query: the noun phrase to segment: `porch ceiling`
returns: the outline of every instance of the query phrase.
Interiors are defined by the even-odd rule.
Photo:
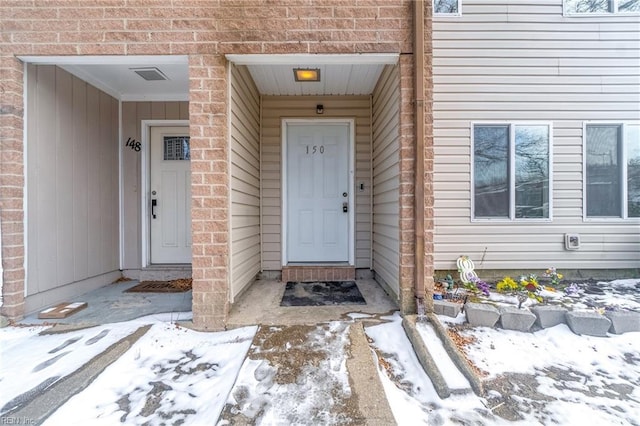
[[[19,57],[23,62],[47,65],[56,65],[118,99],[125,101],[186,101],[189,97],[189,87],[188,56],[50,56]],[[136,73],[135,70],[146,69],[155,68],[166,76],[166,80],[154,81],[146,80]]]
[[[367,95],[372,93],[385,65],[397,63],[398,54],[321,55],[311,55],[284,54],[280,55],[227,55],[228,59],[238,65],[246,65],[260,93],[266,95],[303,96],[310,95]],[[294,68],[301,68],[320,69],[320,82],[296,82],[294,78]]]
[[[257,54],[241,55],[229,54],[226,58],[237,65],[246,65],[261,94],[297,96],[314,95],[367,95],[372,93],[385,65],[397,63],[399,54],[359,54],[351,55],[281,54],[275,55]],[[57,65],[118,99],[125,101],[186,101],[189,97],[188,56],[53,56],[49,57],[27,56],[19,58],[27,63]],[[317,82],[295,82],[293,68],[320,68],[321,81]],[[155,68],[168,78],[161,81],[148,81],[136,74],[135,69]]]

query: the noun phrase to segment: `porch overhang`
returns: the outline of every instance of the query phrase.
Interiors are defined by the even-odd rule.
[[[322,96],[367,95],[371,94],[385,66],[398,64],[399,53],[374,53],[371,54],[227,54],[226,59],[235,65],[247,67],[261,95],[287,96]],[[293,70],[297,68],[318,70],[321,76],[321,80],[316,82],[298,82],[293,77]]]

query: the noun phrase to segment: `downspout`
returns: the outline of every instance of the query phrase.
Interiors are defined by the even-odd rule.
[[[424,68],[425,64],[424,51],[424,35],[425,31],[424,18],[424,0],[415,0],[414,5],[414,38],[415,94],[415,119],[416,153],[415,188],[415,294],[418,317],[424,316],[425,312],[424,296],[425,292],[425,267],[424,263],[425,257],[424,230],[424,160],[424,122],[425,118],[424,103]]]

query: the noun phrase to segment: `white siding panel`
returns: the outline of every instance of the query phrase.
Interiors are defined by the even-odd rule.
[[[246,68],[232,65],[230,75],[231,83],[230,101],[231,169],[231,301],[249,285],[253,282],[261,266],[260,213],[260,97],[256,87]]]
[[[461,254],[469,254],[479,268],[498,269],[546,268],[552,266],[568,269],[613,268],[638,268],[640,264],[640,223],[636,220],[584,221],[582,207],[582,129],[585,120],[637,120],[640,116],[640,29],[637,16],[563,17],[561,0],[470,0],[464,2],[463,16],[455,19],[434,18],[433,29],[434,119],[435,269],[455,269],[455,260]],[[549,121],[553,123],[553,220],[546,223],[471,221],[471,125],[473,121],[501,122],[518,121]],[[564,251],[564,233],[579,233],[583,246],[577,251]]]
[[[316,104],[323,104],[325,113],[321,118],[355,118],[356,157],[355,162],[355,183],[363,182],[365,189],[362,193],[353,188],[350,193],[355,194],[356,221],[355,226],[356,268],[371,268],[371,183],[370,100],[369,96],[325,96],[321,97],[311,96],[296,97],[290,96],[264,96],[262,106],[262,144],[261,148],[262,192],[263,254],[262,269],[267,270],[282,270],[281,243],[281,123],[283,118],[316,118]]]
[[[29,312],[40,308],[76,291],[86,291],[108,283],[118,269],[119,240],[118,207],[118,101],[57,67],[29,65],[27,73],[27,107],[28,127],[26,159],[27,167],[27,294],[27,308]]]
[[[398,298],[399,294],[399,239],[400,235],[399,198],[400,176],[399,158],[400,94],[400,81],[398,67],[388,66],[384,69],[373,95],[373,127],[372,131],[373,139],[373,237],[372,245],[373,266],[376,276],[380,276]]]

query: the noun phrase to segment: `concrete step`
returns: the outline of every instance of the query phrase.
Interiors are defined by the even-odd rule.
[[[188,265],[154,265],[141,269],[139,281],[166,281],[178,279],[192,278],[192,268],[190,264]]]

